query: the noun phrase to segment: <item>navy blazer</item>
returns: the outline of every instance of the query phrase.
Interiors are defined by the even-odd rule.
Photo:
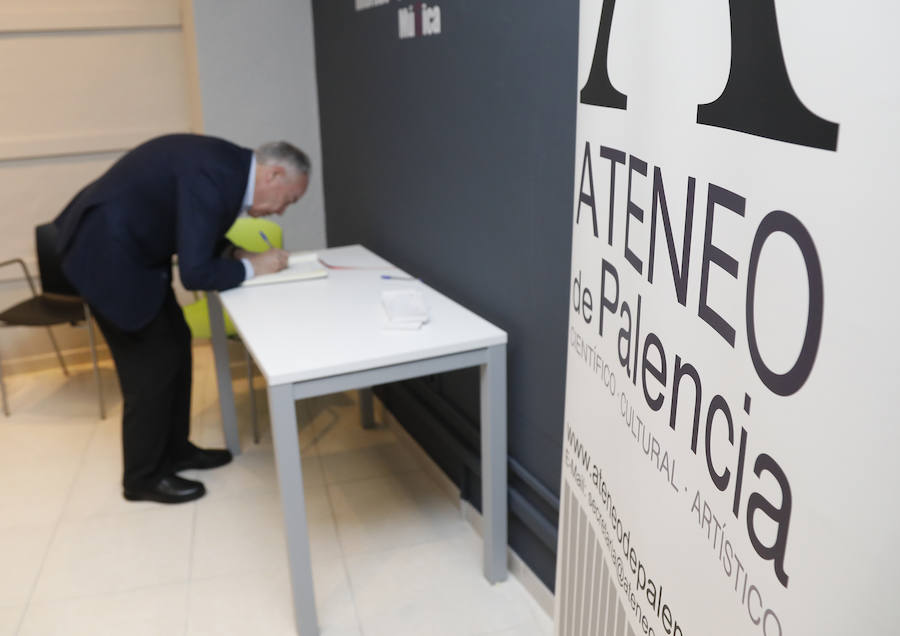
[[[145,326],[158,314],[170,284],[172,255],[177,253],[182,284],[188,289],[222,290],[238,286],[246,274],[242,262],[220,256],[229,243],[223,238],[241,210],[253,151],[216,138],[178,133],[153,139],[124,154],[106,173],[80,191],[55,220],[63,271],[77,290],[97,312],[124,331],[135,331]]]

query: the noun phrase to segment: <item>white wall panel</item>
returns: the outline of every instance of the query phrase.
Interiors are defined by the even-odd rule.
[[[104,153],[106,154],[4,162],[0,164],[0,198],[3,206],[0,210],[0,238],[3,244],[3,260],[15,257],[25,258],[29,263],[34,263],[34,226],[52,220],[79,189],[102,173],[118,157],[120,153]],[[0,279],[20,278],[20,271],[13,269],[2,269],[0,273]]]
[[[0,32],[31,31],[47,31],[69,29],[99,29],[144,26],[178,26],[180,22],[180,0],[5,0],[0,8]]]
[[[187,81],[181,32],[176,30],[143,32],[109,32],[68,33],[49,36],[26,35],[0,38],[0,106],[0,158],[14,158],[76,153],[90,151],[126,148],[159,132],[188,129],[190,113],[187,95]]]
[[[183,0],[1,0],[0,5],[0,255],[0,260],[22,257],[35,274],[34,226],[53,219],[78,190],[102,173],[122,152],[159,133],[197,130],[199,122],[192,118],[196,82],[182,25]],[[0,359],[7,370],[55,364],[46,334],[34,329],[0,329]],[[16,268],[0,269],[1,307],[27,297],[28,289]],[[61,344],[71,358],[81,360],[88,341],[83,330],[61,328]]]

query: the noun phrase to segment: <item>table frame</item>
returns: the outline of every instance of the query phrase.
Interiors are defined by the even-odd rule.
[[[299,636],[317,636],[318,631],[297,423],[296,400],[361,388],[361,407],[363,422],[371,422],[371,395],[367,389],[371,386],[475,366],[480,368],[481,453],[483,528],[483,570],[485,578],[491,583],[501,582],[507,578],[507,406],[506,343],[446,355],[428,356],[406,362],[291,383],[267,384],[272,435],[284,518],[296,626]],[[208,304],[223,426],[227,445],[235,456],[241,452],[221,301],[218,294],[210,291]]]

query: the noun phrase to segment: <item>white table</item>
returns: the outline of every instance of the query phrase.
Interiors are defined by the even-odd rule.
[[[229,313],[243,341],[266,379],[277,469],[283,509],[297,631],[300,636],[314,636],[318,633],[295,406],[295,400],[354,389],[364,389],[363,417],[371,417],[371,395],[367,389],[374,385],[474,366],[480,367],[482,493],[484,537],[483,570],[489,583],[506,579],[507,512],[506,437],[506,333],[420,282],[381,279],[382,274],[404,275],[361,245],[326,249],[319,254],[328,264],[385,269],[332,269],[328,278],[234,289],[208,296],[223,426],[228,447],[236,455],[241,453],[222,315],[222,304]],[[421,289],[429,306],[431,320],[418,331],[384,329],[380,291],[412,286]]]

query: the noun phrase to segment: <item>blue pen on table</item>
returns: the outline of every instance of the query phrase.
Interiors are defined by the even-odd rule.
[[[403,276],[387,275],[383,274],[380,278],[387,280],[417,280],[416,278],[408,276]]]

